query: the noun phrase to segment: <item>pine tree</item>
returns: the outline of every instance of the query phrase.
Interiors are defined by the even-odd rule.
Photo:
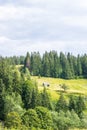
[[[5,116],[4,111],[4,106],[5,102],[4,98],[5,92],[4,94],[5,86],[1,78],[0,80],[0,120],[3,120]]]
[[[36,108],[34,107],[38,106],[38,94],[39,94],[37,86],[33,88],[32,95],[31,104],[31,108]],[[39,100],[40,100],[40,99],[39,98]]]
[[[28,51],[27,54],[25,58],[24,65],[24,67],[28,67],[26,68],[30,69],[30,55]]]
[[[50,68],[49,55],[46,51],[44,55],[43,54],[42,63],[42,76],[50,77]]]
[[[63,95],[64,94],[61,94],[59,99],[56,104],[56,108],[55,108],[58,113],[60,110],[61,110],[65,112],[67,111],[68,107],[67,103]]]
[[[87,77],[87,55],[85,53],[85,55],[81,57],[81,61],[82,69],[82,75],[85,77]]]
[[[72,77],[72,73],[70,67],[69,62],[64,54],[61,52],[60,55],[60,61],[62,68],[62,70],[61,77],[65,79],[71,79]]]
[[[76,112],[77,107],[76,102],[76,96],[70,96],[69,103],[69,109],[70,111],[73,110]]]
[[[30,66],[31,66],[30,70],[33,75],[41,75],[41,57],[38,51],[37,53],[35,52],[33,53],[31,53],[31,62]]]
[[[48,109],[52,109],[51,102],[49,96],[47,92],[46,87],[44,87],[43,92],[41,94],[41,103],[43,107],[47,107]]]
[[[73,57],[69,52],[67,55],[67,59],[69,63],[71,74],[71,78],[74,78],[75,76],[73,63]]]
[[[20,74],[20,72],[16,70],[13,75],[13,82],[12,87],[13,85],[13,91],[18,93],[22,93],[21,92],[20,79],[21,79]]]
[[[78,54],[77,61],[77,75],[80,76],[82,75],[82,68],[80,58],[80,56]]]
[[[86,106],[84,100],[85,99],[81,96],[79,96],[78,95],[76,104],[77,106],[76,113],[77,113],[80,118],[82,116],[84,109],[85,111]]]

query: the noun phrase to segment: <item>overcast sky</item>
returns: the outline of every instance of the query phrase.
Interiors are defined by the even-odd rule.
[[[25,55],[27,51],[31,52],[35,51],[39,51],[42,55],[45,51],[55,50],[59,52],[61,51],[66,52],[70,52],[74,54],[72,55],[77,55],[78,53],[82,54],[87,53],[87,0],[0,0],[0,55],[4,56],[17,55]]]

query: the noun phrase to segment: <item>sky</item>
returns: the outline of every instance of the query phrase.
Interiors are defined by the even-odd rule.
[[[48,51],[54,50],[58,52],[58,53],[62,51],[65,53],[69,52],[73,54],[74,55],[87,53],[87,0],[0,0],[0,55],[5,56],[22,55],[26,55],[27,51],[31,53],[31,52],[38,51],[42,54],[46,51],[50,52]]]

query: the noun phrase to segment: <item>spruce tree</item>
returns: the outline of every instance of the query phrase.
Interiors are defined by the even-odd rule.
[[[4,108],[5,100],[4,99],[5,93],[4,89],[5,91],[5,86],[1,78],[0,80],[0,120],[4,120],[5,115],[4,112]]]
[[[61,94],[59,100],[57,101],[55,110],[58,112],[62,110],[62,111],[66,112],[68,108],[67,102],[66,101],[63,95],[64,94]]]
[[[41,94],[41,103],[43,107],[47,107],[48,109],[52,109],[51,102],[49,96],[47,92],[46,88],[45,86]]]
[[[39,53],[40,52],[33,52],[35,53],[31,53],[31,60],[30,67],[31,65],[30,70],[32,75],[41,75],[41,57]]]
[[[29,52],[27,52],[24,63],[24,67],[26,68],[26,66],[29,70],[30,68],[30,56]]]
[[[42,76],[50,77],[50,66],[49,55],[46,51],[44,55],[43,54],[42,63]]]
[[[85,99],[81,96],[79,96],[78,95],[76,104],[77,106],[76,112],[80,118],[81,116],[82,118],[83,111],[85,110],[86,106],[84,100]]]
[[[77,61],[77,75],[80,76],[82,75],[82,68],[80,58],[80,56],[78,54]]]

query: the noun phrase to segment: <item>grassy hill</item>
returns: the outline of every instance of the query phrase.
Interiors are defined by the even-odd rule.
[[[32,78],[34,81],[35,79],[38,84],[39,90],[42,90],[43,88],[43,83],[46,82],[44,83],[49,83],[50,85],[51,86],[47,87],[48,90],[51,94],[53,99],[57,99],[59,96],[59,94],[57,94],[61,91],[64,91],[61,86],[61,85],[65,84],[68,88],[66,91],[66,93],[71,94],[78,94],[87,95],[87,79],[81,79],[67,80],[55,78],[41,77],[40,78],[36,76],[32,76]]]

